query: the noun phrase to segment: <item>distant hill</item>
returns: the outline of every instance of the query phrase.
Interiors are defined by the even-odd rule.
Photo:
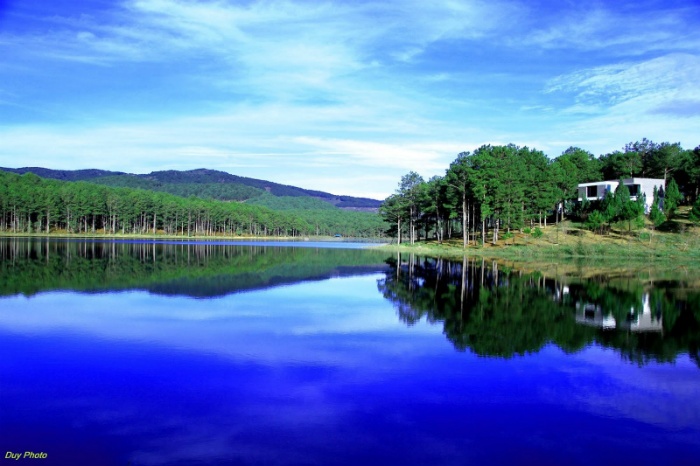
[[[19,174],[32,173],[43,178],[49,178],[64,181],[90,181],[100,177],[126,175],[126,173],[122,172],[109,171],[96,169],[70,170],[56,170],[39,167],[26,167],[14,169],[0,167],[0,170]]]
[[[338,195],[281,184],[263,180],[238,176],[221,171],[206,169],[198,169],[186,171],[169,170],[152,172],[148,174],[134,174],[94,169],[74,170],[56,170],[38,167],[28,167],[13,169],[0,167],[0,170],[21,174],[30,172],[44,178],[50,178],[65,181],[85,181],[115,187],[127,187],[166,192],[184,197],[192,196],[229,201],[248,202],[263,205],[274,204],[277,209],[319,208],[319,204],[311,199],[319,200],[336,207],[347,210],[376,212],[381,203],[379,200]],[[294,198],[312,198],[307,201],[295,200]],[[271,199],[272,196],[280,199]]]

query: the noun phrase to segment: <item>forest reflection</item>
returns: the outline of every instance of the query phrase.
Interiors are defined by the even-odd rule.
[[[384,274],[378,282],[379,292],[396,306],[400,320],[410,326],[423,319],[442,326],[445,336],[459,350],[469,350],[481,356],[511,357],[539,351],[548,344],[554,344],[567,352],[575,352],[592,345],[614,348],[626,359],[642,364],[650,361],[671,362],[686,352],[700,367],[700,290],[696,284],[678,281],[612,277],[601,274],[591,278],[551,277],[535,272],[527,273],[485,259],[467,258],[457,261],[406,255],[395,255],[371,250],[286,247],[261,244],[254,246],[180,243],[93,241],[66,241],[7,238],[0,240],[0,297],[21,294],[28,296],[47,291],[70,290],[85,292],[108,292],[124,290],[145,290],[154,294],[206,298],[300,282],[373,273]]]
[[[403,254],[387,260],[390,268],[378,282],[379,291],[394,304],[400,320],[410,326],[425,318],[430,323],[442,325],[444,334],[457,350],[469,350],[481,356],[510,357],[538,352],[548,344],[554,344],[569,354],[593,345],[616,349],[625,359],[641,364],[651,361],[672,362],[682,353],[686,353],[700,366],[698,351],[700,340],[700,289],[690,289],[680,282],[629,279],[625,280],[610,280],[603,275],[591,279],[549,278],[540,273],[525,273],[482,258],[465,258],[458,262],[442,259]]]
[[[311,280],[319,280],[334,277],[380,272],[387,268],[385,261],[387,254],[371,250],[273,246],[262,243],[252,246],[229,244],[204,243],[200,244],[184,243],[169,244],[156,242],[130,241],[64,241],[37,239],[8,238],[0,240],[0,296],[23,294],[28,296],[45,291],[58,290],[70,290],[88,292],[103,292],[138,289],[157,294],[204,298],[222,296],[232,293]]]

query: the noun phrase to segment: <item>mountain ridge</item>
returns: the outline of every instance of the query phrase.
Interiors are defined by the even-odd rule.
[[[168,192],[185,197],[189,195],[222,200],[244,202],[261,198],[265,193],[277,197],[308,197],[321,200],[339,209],[376,212],[382,201],[369,198],[339,195],[282,184],[260,179],[244,177],[217,170],[202,168],[187,170],[168,170],[156,171],[146,174],[136,174],[124,172],[95,169],[67,170],[58,170],[42,167],[0,168],[0,170],[19,174],[32,173],[40,177],[68,181],[83,181],[117,187],[129,187]]]

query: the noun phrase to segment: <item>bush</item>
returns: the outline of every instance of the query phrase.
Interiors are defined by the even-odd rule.
[[[694,223],[699,224],[700,222],[700,198],[698,198],[694,204],[689,214],[689,219]]]
[[[535,227],[534,232],[533,230],[532,236],[535,238],[540,238],[543,236],[543,232],[542,231],[539,227]]]
[[[666,221],[666,217],[661,211],[655,202],[651,207],[649,214],[649,218],[656,228]]]
[[[597,232],[601,231],[602,227],[606,221],[604,214],[598,211],[593,211],[588,217],[586,223],[586,227],[593,231],[597,231]]]
[[[681,195],[677,184],[674,179],[671,179],[667,187],[663,207],[664,211],[666,214],[667,218],[671,219],[674,215],[681,200]]]

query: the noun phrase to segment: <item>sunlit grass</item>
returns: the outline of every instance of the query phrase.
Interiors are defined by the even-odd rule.
[[[527,260],[555,259],[591,262],[628,264],[650,261],[655,263],[684,264],[700,267],[700,228],[688,221],[686,208],[676,218],[657,229],[651,229],[649,224],[645,228],[628,231],[628,224],[613,224],[605,234],[597,234],[586,229],[583,225],[568,221],[541,228],[543,235],[537,238],[519,231],[513,231],[513,237],[506,240],[501,237],[495,245],[490,242],[492,235],[488,234],[483,246],[479,236],[465,249],[461,237],[451,239],[440,244],[434,240],[422,241],[414,245],[402,244],[400,250],[448,257],[479,256],[508,259]]]

